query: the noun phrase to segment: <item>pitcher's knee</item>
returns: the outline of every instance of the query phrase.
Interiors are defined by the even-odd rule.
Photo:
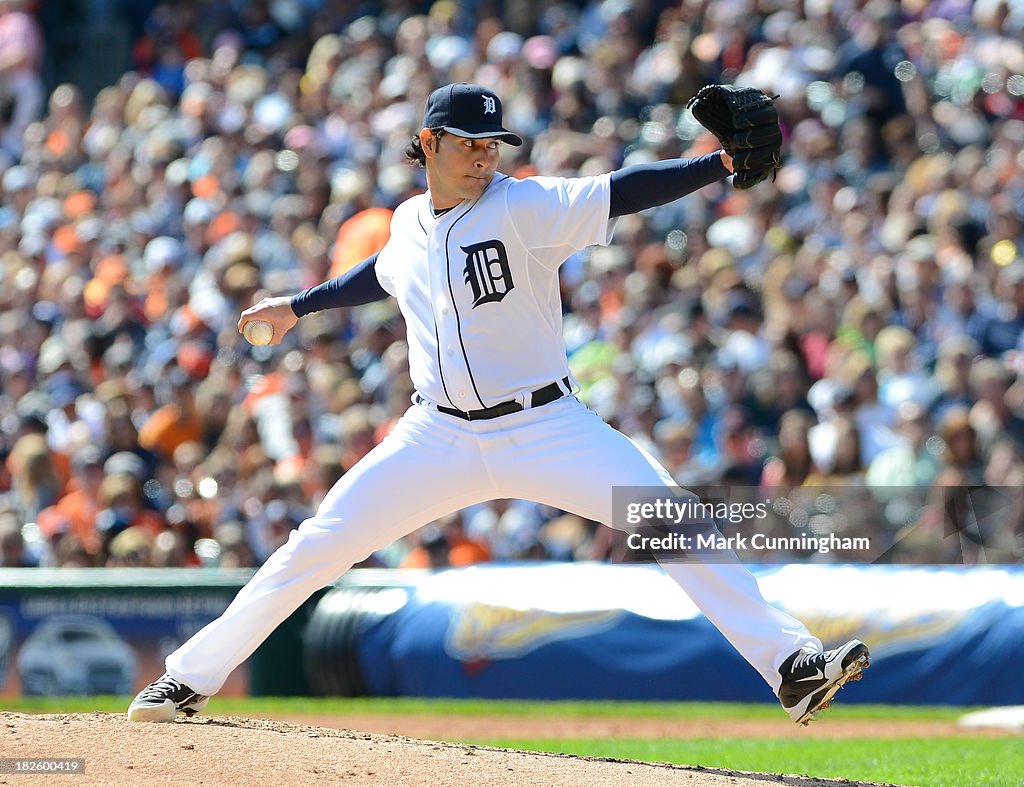
[[[358,526],[348,519],[311,517],[305,520],[294,530],[290,533],[287,542],[279,549],[288,559],[316,560],[320,558],[328,558],[335,563],[348,559],[352,563],[361,560],[378,548],[387,544],[379,544],[372,526],[365,524]]]

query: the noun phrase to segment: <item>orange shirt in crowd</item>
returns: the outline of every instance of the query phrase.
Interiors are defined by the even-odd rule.
[[[364,210],[356,214],[342,224],[337,233],[330,273],[332,278],[342,275],[358,263],[383,249],[390,237],[390,223],[393,211],[385,208],[376,207]]]
[[[95,491],[78,487],[77,482],[73,481],[69,484],[71,490],[56,503],[55,508],[67,519],[69,526],[69,531],[88,553],[93,554],[99,552],[100,542],[96,529],[96,518],[100,508],[99,504],[95,496]]]
[[[447,565],[454,567],[460,567],[491,561],[491,554],[485,544],[461,536],[454,544],[448,548]],[[421,545],[410,551],[401,564],[400,568],[433,568],[429,549]]]
[[[140,446],[158,453],[165,458],[170,459],[177,447],[186,442],[201,442],[203,435],[202,425],[194,412],[184,412],[178,404],[169,404],[160,408],[147,419],[139,431],[138,441]]]

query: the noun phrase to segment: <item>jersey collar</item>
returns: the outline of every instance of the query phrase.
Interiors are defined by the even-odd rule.
[[[496,171],[481,196],[476,200],[465,200],[435,216],[429,189],[424,194],[426,201],[426,208],[425,212],[427,217],[433,220],[442,221],[456,213],[458,209],[464,206],[474,204],[480,201],[487,195],[488,191],[497,180],[507,177],[502,173]]]

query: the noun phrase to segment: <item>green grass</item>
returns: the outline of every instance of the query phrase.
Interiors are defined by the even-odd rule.
[[[682,740],[476,740],[470,742],[485,745],[580,755],[663,762],[748,771],[795,774],[825,778],[829,777],[927,787],[1019,787],[1024,779],[1024,747],[1019,740],[1011,738],[918,738],[896,739],[874,738],[834,740],[822,739],[770,739],[703,738]]]
[[[227,715],[300,714],[328,715],[334,713],[345,714],[496,715],[578,718],[599,717],[688,719],[758,719],[779,720],[784,718],[782,710],[774,703],[751,704],[745,703],[566,701],[474,700],[410,698],[346,698],[264,697],[244,698],[216,697],[211,705],[211,712]],[[890,706],[845,704],[832,707],[828,718],[863,719],[954,721],[972,708],[935,706]],[[118,712],[126,709],[128,697],[67,697],[63,698],[16,698],[0,700],[0,710],[23,712]]]

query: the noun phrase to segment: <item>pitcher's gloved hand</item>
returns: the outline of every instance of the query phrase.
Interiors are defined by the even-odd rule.
[[[757,88],[709,85],[702,88],[687,104],[697,121],[714,134],[732,159],[735,176],[732,182],[737,189],[748,189],[775,174],[781,163],[782,135],[777,111],[772,101],[779,96],[769,96]]]

